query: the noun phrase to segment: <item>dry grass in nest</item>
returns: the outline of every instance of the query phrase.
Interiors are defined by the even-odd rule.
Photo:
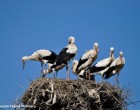
[[[123,90],[117,86],[112,85],[106,82],[99,83],[93,82],[95,81],[83,80],[84,81],[78,80],[69,80],[59,79],[55,79],[39,78],[41,79],[37,79],[31,83],[29,87],[24,94],[22,98],[22,103],[25,105],[32,105],[35,107],[25,107],[26,110],[73,110],[125,110],[126,108],[125,106],[126,100],[125,100],[128,96],[128,94]]]

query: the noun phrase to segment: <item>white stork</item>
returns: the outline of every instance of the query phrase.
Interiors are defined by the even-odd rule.
[[[96,59],[98,55],[98,49],[99,51],[98,47],[98,43],[94,43],[94,45],[93,49],[90,50],[84,53],[81,57],[79,61],[78,65],[76,69],[77,74],[78,73],[82,70],[86,68],[90,68],[92,64]],[[90,76],[89,74],[88,76]],[[89,79],[90,79],[90,78],[89,77]]]
[[[86,68],[82,70],[81,70],[78,74],[76,70],[78,63],[78,61],[76,60],[73,61],[72,69],[73,73],[77,75],[78,75],[78,77],[80,80],[87,79],[87,72],[88,72]],[[90,74],[90,80],[94,80],[94,75]]]
[[[107,67],[111,66],[110,65],[114,60],[114,56],[113,52],[114,54],[114,49],[112,46],[110,49],[110,56],[109,57],[102,60],[93,65],[89,70],[90,72],[90,74],[94,74],[94,75],[96,74],[100,74],[102,77],[102,82],[103,80],[103,75]]]
[[[25,62],[28,60],[32,60],[41,62],[41,66],[43,67],[43,63],[44,64],[46,68],[46,63],[48,63],[53,64],[55,59],[56,59],[56,55],[57,56],[53,51],[42,49],[35,51],[32,55],[28,56],[26,56],[22,57],[23,68],[23,70],[25,66]]]
[[[104,74],[105,78],[106,79],[110,78],[112,76],[117,74],[117,77],[115,78],[118,83],[118,78],[119,74],[125,63],[125,57],[124,59],[123,54],[122,50],[119,54],[119,57],[114,60],[108,68]]]
[[[67,79],[69,79],[69,69],[68,62],[72,59],[73,59],[76,54],[78,49],[77,50],[77,46],[73,43],[75,43],[75,38],[71,36],[70,36],[68,40],[69,40],[69,44],[64,48],[62,49],[56,59],[54,65],[50,68],[55,68],[55,67],[63,64],[66,65],[67,75]]]
[[[42,73],[43,75],[42,75],[42,78],[44,78],[46,74],[49,74],[55,71],[56,72],[56,74],[54,73],[54,78],[56,78],[57,77],[57,73],[61,69],[66,66],[65,64],[62,64],[55,67],[55,68],[52,69],[51,67],[52,65],[50,65],[51,66],[44,70],[43,71]],[[49,65],[49,64],[48,64]]]

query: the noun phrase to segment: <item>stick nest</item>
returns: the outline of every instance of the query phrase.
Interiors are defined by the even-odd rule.
[[[29,87],[26,91],[22,97],[22,103],[25,105],[33,105],[33,107],[25,107],[26,110],[73,110],[124,110],[126,109],[125,105],[126,101],[125,100],[127,97],[127,93],[123,92],[125,91],[121,89],[117,86],[112,85],[106,82],[99,83],[93,82],[95,81],[83,80],[84,81],[78,80],[69,80],[59,79],[55,79],[39,78],[41,79],[37,79],[31,83]]]

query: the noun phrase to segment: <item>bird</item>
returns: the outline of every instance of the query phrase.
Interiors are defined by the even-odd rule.
[[[78,77],[80,80],[90,80],[95,81],[95,77],[94,74],[86,73],[90,71],[87,71],[85,68],[83,71],[82,69],[78,75]],[[88,78],[87,75],[90,75]],[[89,78],[90,78],[91,79],[89,79]]]
[[[62,65],[66,65],[67,74],[67,78],[69,81],[69,67],[68,62],[69,64],[70,60],[74,58],[77,53],[78,48],[77,47],[75,44],[75,37],[71,36],[68,38],[68,40],[69,44],[64,48],[62,49],[56,58],[56,59],[52,67],[50,68],[56,68],[54,67],[64,64]]]
[[[58,71],[64,67],[65,67],[65,64],[62,64],[57,66],[53,69],[51,68],[52,64],[51,64],[49,68],[48,66],[48,68],[43,70],[42,75],[43,73],[42,78],[44,78],[46,74],[49,74],[55,71],[57,73],[55,74],[54,72],[54,78],[56,78],[57,74]],[[49,65],[49,64],[48,63],[48,65]]]
[[[78,73],[77,74],[76,69],[78,65],[78,61],[76,60],[74,60],[72,66],[72,72],[77,75]]]
[[[78,63],[78,61],[76,60],[73,61],[72,70],[75,75],[78,75],[78,79],[83,80],[85,79],[88,80],[87,77],[87,74],[88,70],[87,72],[86,68],[82,70],[81,70],[78,74],[76,70]],[[94,75],[92,74],[90,74],[90,79],[89,80],[94,80]]]
[[[43,65],[45,65],[45,68],[47,63],[53,64],[55,59],[56,59],[57,55],[55,52],[49,50],[41,49],[40,49],[34,52],[34,53],[29,56],[24,56],[22,57],[23,69],[25,68],[25,64],[27,60],[30,60],[37,61],[41,62],[41,66],[43,69]]]
[[[123,53],[121,50],[119,53],[119,57],[115,59],[107,69],[105,73],[104,74],[105,79],[109,79],[110,77],[114,75],[114,77],[116,80],[118,84],[118,77],[121,70],[124,66],[125,62],[125,58],[123,57]],[[116,79],[115,76],[115,75],[117,75]]]
[[[90,50],[84,53],[79,60],[79,62],[77,66],[76,71],[78,73],[82,70],[86,68],[90,68],[92,64],[96,59],[97,58],[99,49],[98,48],[98,43],[94,43],[93,49]],[[88,76],[90,76],[89,74]]]
[[[58,55],[54,52],[52,51],[48,52],[50,51],[47,52],[46,50],[46,54],[39,53],[40,57],[44,60],[46,60],[48,64],[53,65],[55,60],[57,56]]]
[[[103,80],[103,76],[105,71],[107,67],[109,67],[112,62],[113,62],[115,58],[114,57],[114,47],[110,47],[110,53],[109,57],[104,59],[100,61],[95,64],[90,68],[89,69],[90,74],[92,74],[97,75],[95,74],[99,75],[98,74],[102,76],[102,82]]]

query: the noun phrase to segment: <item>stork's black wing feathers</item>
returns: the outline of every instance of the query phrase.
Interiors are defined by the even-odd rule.
[[[65,55],[67,50],[67,48],[63,48],[60,52],[58,56],[57,56],[55,60],[56,64],[60,63],[61,64],[63,57],[67,56]]]
[[[89,59],[83,59],[83,60],[80,58],[78,65],[76,69],[76,70],[84,63]]]
[[[90,69],[90,73],[93,73],[98,72],[103,70],[107,67],[106,66],[102,67],[96,67],[94,64]]]
[[[105,66],[99,67],[96,66],[97,63],[93,65],[90,69],[90,73],[93,73],[101,71],[110,66],[111,62],[109,64]]]
[[[66,52],[68,48],[63,48],[57,57],[55,61],[55,64],[50,68],[54,68],[58,65],[61,65],[63,62],[66,66],[67,65],[68,61],[75,56],[75,54],[71,54]]]
[[[75,56],[75,54],[65,53],[66,54],[61,54],[61,56],[58,56],[56,63],[57,64],[67,63],[69,60]]]
[[[59,56],[60,56],[66,53],[66,52],[68,48],[64,48],[60,51]]]
[[[109,69],[105,72],[103,76],[106,78],[104,79],[106,79],[110,78],[113,74],[112,75],[113,70],[118,66],[111,66],[113,67],[109,67]]]
[[[57,54],[55,52],[51,51],[51,55],[50,56],[46,56],[42,57],[42,59],[47,60],[49,61],[47,62],[53,64],[57,57]]]

